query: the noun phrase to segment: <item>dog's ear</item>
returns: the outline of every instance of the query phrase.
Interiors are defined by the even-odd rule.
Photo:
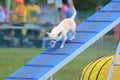
[[[58,35],[59,36],[63,33],[61,32],[59,32]]]
[[[51,34],[48,32],[45,33],[49,36]]]

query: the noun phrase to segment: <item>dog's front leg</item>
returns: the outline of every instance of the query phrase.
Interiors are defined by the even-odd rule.
[[[61,48],[63,48],[65,43],[67,39],[67,38],[64,34],[62,43],[60,47]]]

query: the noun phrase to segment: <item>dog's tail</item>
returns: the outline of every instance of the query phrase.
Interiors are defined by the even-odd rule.
[[[75,19],[77,13],[75,8],[73,4],[72,7],[73,14],[71,18],[74,19]]]

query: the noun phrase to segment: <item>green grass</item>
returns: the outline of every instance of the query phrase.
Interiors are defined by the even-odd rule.
[[[111,55],[115,53],[116,43],[114,45],[114,42],[108,41],[107,42],[103,42],[102,44],[98,42],[96,43],[92,46],[83,52],[78,56],[74,59],[61,69],[52,77],[56,80],[79,80],[80,76],[82,73],[84,67],[89,63],[94,60],[103,56],[106,56]],[[42,51],[44,49],[34,48],[0,48],[0,80],[3,80],[12,73],[18,69],[34,57]]]
[[[0,80],[3,80],[9,75],[15,71],[26,63],[31,59],[41,52],[43,49],[28,48],[0,48]]]

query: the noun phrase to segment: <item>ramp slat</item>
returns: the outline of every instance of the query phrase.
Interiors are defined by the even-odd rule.
[[[77,48],[78,48],[84,44],[69,43],[66,43],[64,47],[65,48],[60,49],[59,46],[60,48],[61,43],[57,43],[57,47],[50,49],[50,48],[46,50],[43,52],[41,53],[45,54],[49,54],[47,53],[52,54],[57,54],[65,53],[67,55],[71,54],[72,51],[73,53],[76,49]],[[68,52],[68,50],[69,50],[69,51]],[[62,53],[60,53],[60,52],[61,52]]]
[[[29,65],[36,66],[48,66],[49,68],[49,66],[53,67],[59,63],[60,62],[68,56],[66,55],[56,55],[42,54],[41,56],[41,54],[37,56],[36,57],[26,64],[27,65],[31,66]]]
[[[120,2],[120,0],[113,0],[111,1],[116,1]]]
[[[83,22],[84,23],[80,24],[79,28],[78,26],[76,30],[78,32],[86,31],[85,32],[93,31],[91,32],[99,32],[111,23],[107,22],[85,22],[87,21]],[[98,25],[99,25],[99,26],[98,27]]]
[[[119,4],[120,6],[120,2],[115,2],[117,3],[113,2],[110,2],[112,3],[108,3],[110,4],[105,6],[105,7],[100,10],[101,11],[108,11],[113,12],[111,11],[115,12],[119,12],[120,11],[119,7],[120,9]]]
[[[28,66],[24,66],[22,67],[13,74],[6,79],[9,80],[38,80],[40,76],[41,77],[42,76],[52,68],[50,67],[32,67]]]
[[[81,42],[85,43],[86,42],[96,35],[98,33],[78,33],[80,32],[77,33],[75,39],[71,42]]]
[[[119,14],[120,16],[120,12],[116,13],[114,12],[108,13],[110,12],[98,12],[96,13],[88,19],[86,20],[89,21],[100,21],[107,22],[111,22],[115,21],[118,17]]]

